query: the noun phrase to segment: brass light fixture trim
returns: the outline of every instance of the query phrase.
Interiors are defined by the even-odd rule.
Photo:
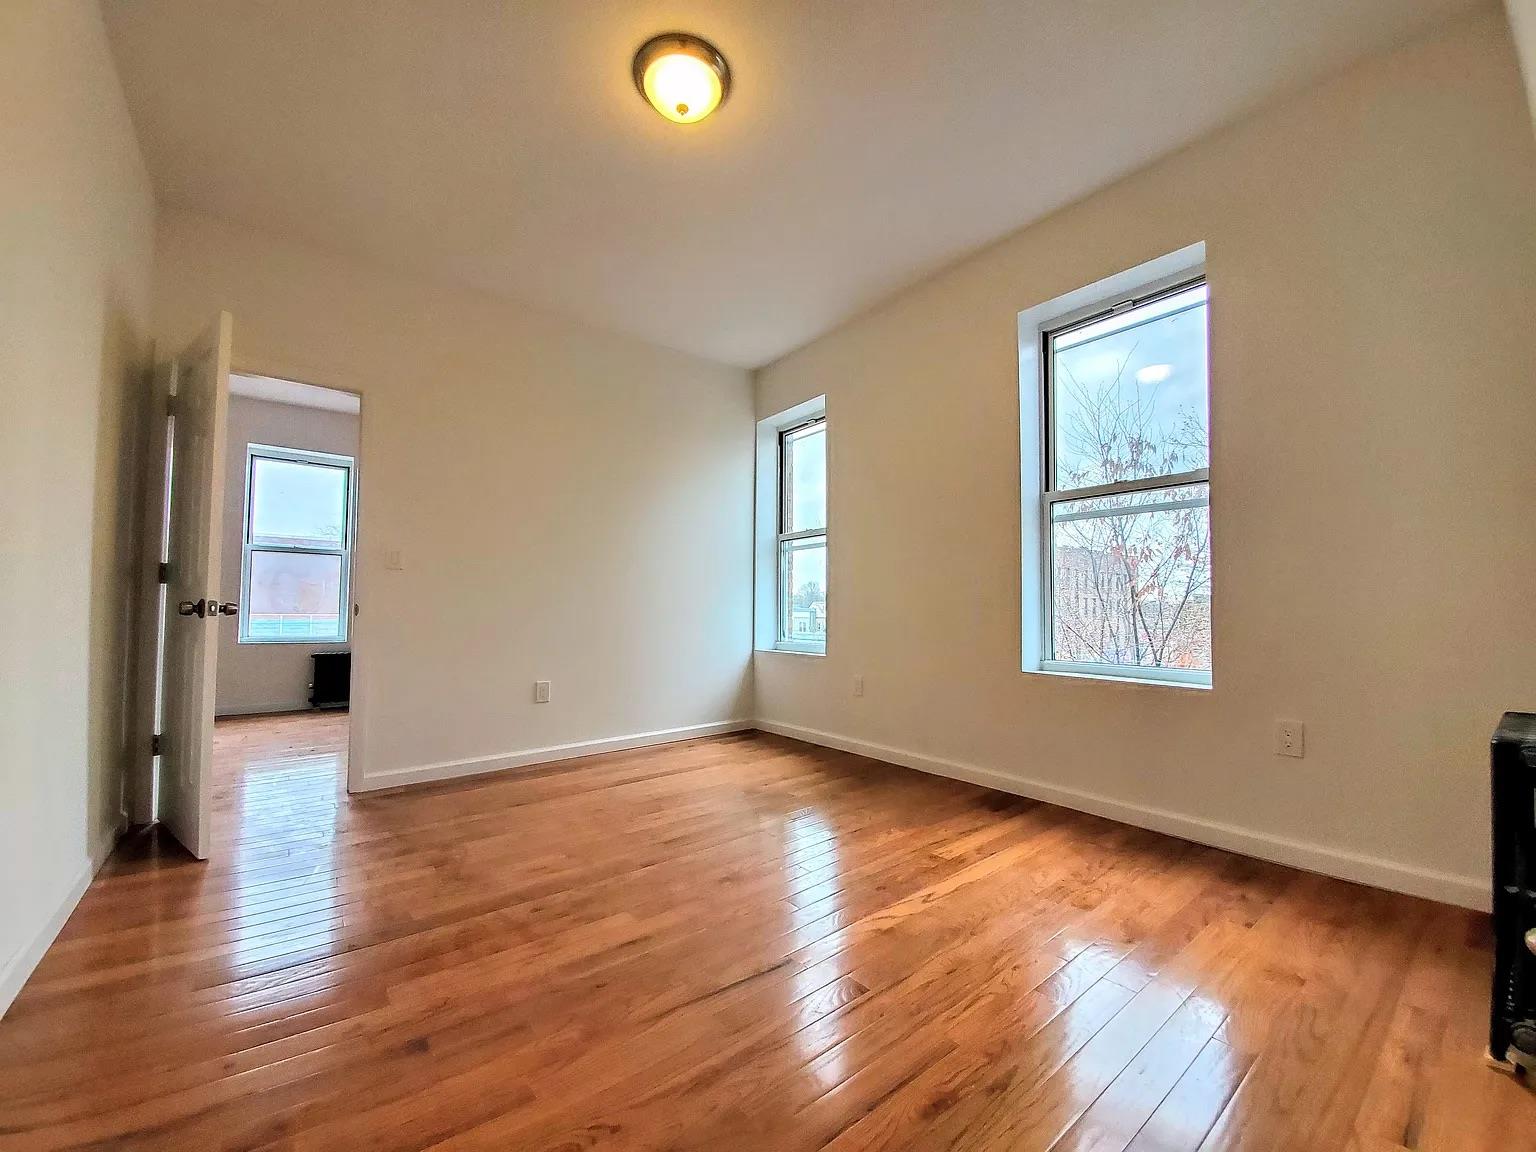
[[[674,123],[687,124],[702,121],[726,101],[731,89],[731,71],[723,54],[710,42],[690,33],[668,32],[653,37],[640,46],[633,57],[632,74],[637,90],[658,113]]]

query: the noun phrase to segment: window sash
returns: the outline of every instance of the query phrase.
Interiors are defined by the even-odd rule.
[[[782,532],[777,536],[780,543],[790,542],[817,537],[825,537],[828,533],[823,527],[795,532]]]
[[[825,426],[825,416],[818,416],[778,431],[779,500],[778,505],[778,533],[780,540],[801,535],[825,533],[825,526],[796,532],[787,530],[787,526],[793,522],[793,508],[792,473],[789,448],[791,443],[812,430]]]
[[[350,527],[350,511],[351,470],[348,464],[334,463],[316,456],[311,459],[300,458],[290,453],[278,456],[272,449],[248,453],[245,523],[246,544],[262,548],[320,550],[338,553],[345,550]],[[311,538],[276,535],[264,535],[257,532],[255,526],[256,489],[255,476],[260,462],[277,462],[300,465],[341,473],[342,495],[342,539],[334,545]]]
[[[825,651],[826,641],[824,632],[818,639],[810,639],[792,634],[790,619],[792,591],[787,584],[788,555],[784,545],[809,540],[819,540],[823,548],[827,548],[828,527],[789,531],[785,527],[793,521],[791,510],[793,498],[789,448],[792,441],[814,429],[826,426],[825,415],[819,415],[778,431],[778,516],[775,563],[776,579],[776,613],[775,646],[778,650],[820,654]]]
[[[1068,489],[1056,487],[1057,457],[1055,410],[1054,344],[1057,338],[1121,313],[1166,299],[1207,283],[1203,272],[1194,276],[1186,274],[1110,302],[1093,305],[1040,330],[1039,352],[1043,446],[1041,488],[1041,649],[1039,668],[1044,671],[1132,681],[1153,681],[1209,687],[1212,679],[1210,670],[1177,669],[1154,666],[1059,660],[1054,656],[1056,598],[1053,523],[1210,505],[1210,469],[1206,468]],[[1052,514],[1054,504],[1098,497],[1150,492],[1202,484],[1206,490],[1202,499],[1184,499],[1126,509],[1085,510],[1057,520]]]
[[[1118,300],[1112,304],[1100,306],[1098,310],[1064,324],[1058,323],[1049,330],[1053,348],[1065,338],[1073,336],[1116,316],[1170,300],[1204,286],[1204,276],[1198,276],[1174,285]],[[1112,330],[1116,333],[1129,331],[1198,308],[1207,306],[1208,298],[1202,298],[1172,307],[1156,310],[1132,323],[1121,325]],[[1093,336],[1079,335],[1065,343],[1067,349],[1109,333],[1100,333]]]
[[[1148,492],[1162,489],[1201,484],[1209,484],[1209,469],[1197,469],[1180,473],[1163,474],[1134,480],[1070,489],[1049,490],[1042,493],[1042,501],[1048,510],[1050,505],[1059,502],[1071,502],[1098,497]]]
[[[260,644],[284,643],[297,644],[329,644],[346,642],[348,638],[350,607],[350,566],[346,554],[331,550],[291,547],[269,547],[259,544],[245,546],[242,557],[242,588],[239,618],[239,643]],[[339,583],[335,616],[337,625],[334,631],[319,635],[254,635],[251,631],[250,592],[251,571],[257,555],[296,555],[320,556],[339,559]],[[275,613],[283,617],[327,616],[327,613]]]
[[[242,536],[241,581],[238,617],[237,642],[244,644],[316,644],[347,643],[350,633],[351,605],[351,575],[355,514],[354,459],[347,456],[250,443],[247,450]],[[250,632],[252,555],[258,553],[333,556],[340,557],[340,586],[338,592],[337,631],[333,636],[311,637],[253,636]],[[256,536],[253,531],[254,477],[256,462],[263,459],[338,469],[344,473],[343,528],[341,543],[333,546],[267,542],[276,538]]]
[[[825,648],[825,633],[798,634],[793,631],[793,592],[786,581],[787,575],[792,569],[793,545],[807,541],[819,544],[825,554],[827,543],[824,529],[811,532],[792,534],[783,537],[779,540],[777,561],[780,596],[778,608],[778,626],[777,645],[782,646],[791,646],[793,650],[808,651],[819,651]]]
[[[336,554],[350,551],[353,531],[354,500],[353,495],[353,459],[347,456],[250,443],[247,450],[244,517],[242,538],[245,546],[276,550],[316,551]],[[306,465],[336,470],[343,473],[343,528],[341,541],[335,545],[313,544],[294,545],[281,537],[266,537],[255,534],[253,517],[255,494],[254,477],[257,460],[265,460]]]
[[[1211,670],[1173,668],[1155,665],[1065,660],[1055,658],[1056,567],[1054,525],[1082,520],[1116,518],[1193,507],[1209,507],[1210,488],[1206,469],[1194,472],[1142,481],[1044,495],[1041,502],[1042,623],[1040,668],[1045,671],[1127,680],[1152,680],[1209,687],[1212,679]],[[1086,510],[1061,516],[1052,516],[1054,504],[1108,495],[1157,491],[1197,484],[1204,485],[1205,491],[1202,497],[1170,500],[1128,507]]]
[[[1122,489],[1130,491],[1141,490],[1127,485],[1164,486],[1172,481],[1171,475],[1163,475],[1076,489],[1058,489],[1056,485],[1057,465],[1057,444],[1054,360],[1054,342],[1057,338],[1121,313],[1172,297],[1207,283],[1203,272],[1196,276],[1183,275],[1168,282],[1145,289],[1134,295],[1089,307],[1040,331],[1039,361],[1041,370],[1043,451],[1042,456],[1042,493],[1076,496],[1110,494]],[[1200,479],[1208,482],[1208,468],[1178,475],[1193,477],[1202,472]]]

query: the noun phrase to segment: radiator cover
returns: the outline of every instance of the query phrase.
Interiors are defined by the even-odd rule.
[[[1508,1062],[1513,1055],[1528,1066],[1536,1057],[1536,956],[1532,953],[1526,936],[1536,930],[1536,714],[1506,712],[1492,740],[1491,754],[1493,919],[1495,950],[1490,1027],[1490,1057],[1499,1062]]]
[[[311,686],[310,705],[315,708],[344,708],[350,706],[350,652],[318,652],[312,654],[313,668]]]

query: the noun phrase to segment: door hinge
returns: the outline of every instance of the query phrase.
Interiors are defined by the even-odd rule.
[[[169,564],[166,562],[160,562],[157,569],[158,577],[158,583],[165,585],[169,583]]]
[[[150,745],[151,756],[157,756],[162,754],[162,734],[156,733],[151,736]]]

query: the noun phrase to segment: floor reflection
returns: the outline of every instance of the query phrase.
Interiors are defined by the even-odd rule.
[[[788,996],[800,1027],[793,1037],[798,1059],[817,1092],[830,1090],[850,1075],[845,1030],[834,1015],[862,989],[851,979],[852,954],[844,920],[844,883],[842,849],[838,830],[822,811],[809,807],[792,814],[785,822],[783,836],[786,907],[790,948],[814,950],[788,983]]]
[[[837,831],[820,811],[804,808],[786,819],[783,836],[784,849],[785,899],[794,948],[803,947],[825,936],[825,920],[841,908],[842,876],[841,853]],[[800,988],[801,995],[815,988]]]
[[[310,713],[294,717],[222,720],[215,727],[215,849],[219,862],[242,879],[232,888],[223,955],[233,976],[281,956],[290,964],[298,957],[330,955],[338,950],[343,925],[337,844],[340,816],[345,804],[346,748],[345,715],[329,717],[317,724]]]

